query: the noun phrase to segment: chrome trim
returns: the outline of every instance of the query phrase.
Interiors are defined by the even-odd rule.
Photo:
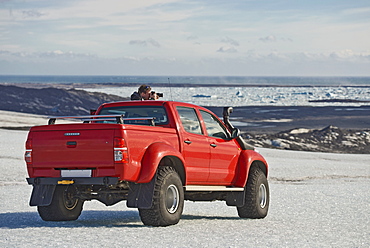
[[[235,187],[219,186],[214,186],[192,185],[187,185],[189,186],[185,186],[185,190],[188,191],[236,191],[240,192],[244,191],[244,188]]]

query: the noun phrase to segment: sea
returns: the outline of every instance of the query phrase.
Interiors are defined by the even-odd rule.
[[[354,86],[358,87],[365,86],[370,86],[370,77],[261,77],[239,76],[165,76],[83,76],[85,75],[75,76],[45,75],[0,75],[0,83],[20,84],[25,83],[54,84],[113,84],[136,85],[147,84],[151,85],[170,86],[176,85],[177,87],[186,86],[184,87],[201,85],[208,86],[246,86],[272,86],[276,87],[311,86],[319,87],[324,86]]]
[[[163,76],[58,76],[34,75],[30,76],[0,75],[0,84],[10,85],[46,87],[63,87],[81,89],[92,92],[100,92],[128,98],[142,84],[150,85],[152,89],[164,95],[162,100],[179,101],[188,102],[203,106],[318,106],[370,106],[370,77],[243,77],[229,76],[225,77],[197,76],[173,76],[169,77]]]

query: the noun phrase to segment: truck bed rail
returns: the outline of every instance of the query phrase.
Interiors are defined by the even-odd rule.
[[[82,123],[89,123],[95,121],[116,121],[117,124],[124,124],[125,121],[143,121],[147,120],[150,125],[155,126],[155,122],[153,121],[157,118],[155,117],[142,117],[124,118],[123,115],[84,115],[80,116],[50,116],[48,121],[48,125],[52,125],[55,124],[57,119],[82,119],[80,120],[84,122]]]

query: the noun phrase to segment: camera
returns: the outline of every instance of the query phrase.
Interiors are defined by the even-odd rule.
[[[152,91],[151,94],[152,95],[156,94],[158,97],[163,97],[163,93],[157,93],[154,91]]]

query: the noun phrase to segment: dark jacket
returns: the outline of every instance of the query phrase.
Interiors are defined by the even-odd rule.
[[[138,92],[134,92],[131,96],[131,100],[143,100],[143,99]]]

